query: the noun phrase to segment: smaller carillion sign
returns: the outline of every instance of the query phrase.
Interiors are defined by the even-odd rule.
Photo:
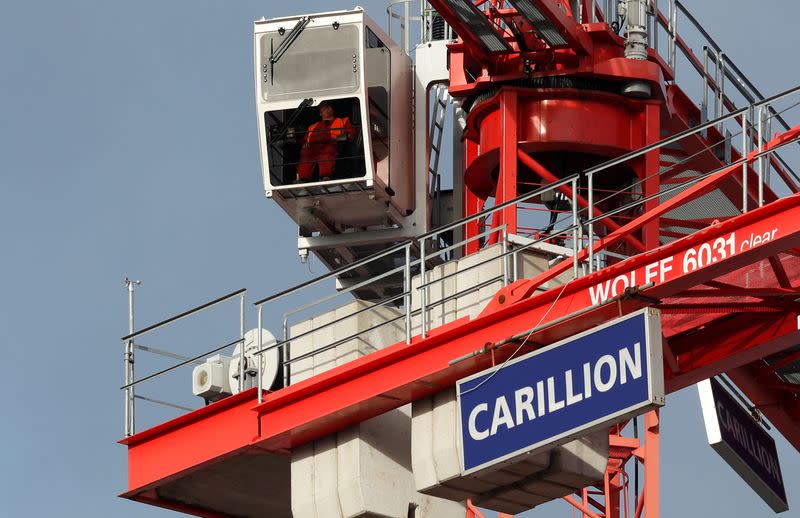
[[[709,444],[734,470],[776,513],[788,510],[788,506],[775,441],[729,393],[714,378],[697,383]]]
[[[468,474],[519,455],[559,445],[663,404],[664,397],[660,315],[656,309],[648,308],[594,328],[459,381],[457,387],[460,436],[462,443],[462,474]]]

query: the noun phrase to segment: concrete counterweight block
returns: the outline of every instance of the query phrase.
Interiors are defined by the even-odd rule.
[[[355,425],[331,435],[294,449],[291,456],[291,478],[292,512],[296,518],[407,518],[411,506],[414,518],[462,518],[465,514],[464,504],[417,493],[415,488],[411,466],[411,407],[406,405]],[[348,362],[405,338],[402,320],[386,324],[400,314],[396,309],[385,307],[375,308],[353,315],[373,303],[357,301],[290,327],[290,336],[312,333],[292,340],[290,357],[298,357],[335,343],[336,345],[293,364],[291,378],[294,383]],[[358,334],[357,338],[347,339]]]
[[[312,518],[406,518],[410,506],[415,509],[414,518],[462,518],[466,512],[463,504],[418,493],[415,489],[411,466],[410,438],[411,428],[410,410],[408,406],[388,412],[325,438],[295,449],[292,453],[292,512],[295,517]]]
[[[553,482],[572,489],[579,489],[596,482],[602,480],[606,467],[609,454],[609,437],[607,431],[600,431],[566,444],[554,450],[551,460],[551,468],[541,477],[547,481]]]
[[[511,248],[528,245],[529,247],[512,256],[502,257],[502,248],[499,244],[486,247],[480,251],[458,260],[452,260],[434,267],[426,271],[425,299],[427,303],[426,314],[427,329],[432,329],[464,317],[474,318],[482,312],[503,285],[504,272],[511,282],[515,264],[519,278],[532,278],[549,269],[551,259],[563,259],[570,251],[562,247],[545,244],[530,245],[531,240],[516,236],[510,236]],[[414,334],[421,333],[421,314],[417,311],[421,308],[423,285],[421,276],[417,275],[412,280],[412,310],[418,313],[412,318],[412,329]],[[572,271],[557,277],[544,285],[547,289],[572,280]]]
[[[412,403],[412,461],[416,489],[422,493],[457,501],[469,498],[477,505],[501,512],[517,514],[551,500],[568,495],[582,488],[602,480],[606,468],[609,450],[608,433],[603,430],[542,452],[521,454],[497,464],[466,475],[460,473],[460,442],[458,438],[458,419],[455,387]]]

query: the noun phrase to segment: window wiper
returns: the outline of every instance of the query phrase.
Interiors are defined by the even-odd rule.
[[[313,98],[305,98],[289,116],[284,123],[275,134],[276,135],[270,137],[270,144],[274,144],[274,143],[284,139],[290,128],[295,122],[304,109],[311,105],[313,102]]]
[[[303,16],[290,31],[278,47],[279,48],[273,50],[269,59],[271,66],[278,62],[288,49],[296,40],[309,23],[311,19],[307,16]]]

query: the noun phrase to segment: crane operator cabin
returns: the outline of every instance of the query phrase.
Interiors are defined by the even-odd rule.
[[[258,21],[255,26],[255,59],[259,134],[264,186],[267,196],[277,201],[299,226],[301,234],[340,232],[359,227],[397,227],[403,218],[414,211],[414,179],[411,169],[411,128],[408,113],[411,94],[411,60],[362,10]],[[354,193],[350,196],[321,196],[333,193]],[[325,228],[321,221],[338,228]]]

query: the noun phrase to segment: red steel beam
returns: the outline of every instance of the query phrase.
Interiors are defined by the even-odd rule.
[[[781,312],[781,308],[774,305],[767,305],[763,303],[733,302],[709,302],[705,303],[664,303],[657,306],[662,312],[681,313],[693,314],[698,313],[706,314],[715,313],[729,314],[733,312],[768,313]]]
[[[772,314],[742,314],[708,324],[698,331],[669,339],[670,349],[676,357],[679,373],[665,372],[665,385],[670,393],[720,373],[741,366],[786,349],[800,341],[800,333],[798,329],[797,312],[783,312]]]
[[[203,463],[220,458],[249,444],[251,440],[259,435],[258,424],[251,411],[256,395],[255,389],[250,389],[119,441],[128,446],[128,488],[138,493],[154,482],[168,478],[186,470],[195,469]]]
[[[728,376],[744,393],[794,447],[800,453],[800,400],[797,396],[771,387],[764,383],[764,379],[775,376],[770,367],[760,362],[734,368],[727,371]]]
[[[502,119],[502,136],[500,152],[500,164],[497,187],[495,198],[497,205],[512,200],[517,197],[518,163],[517,159],[518,137],[518,92],[513,89],[502,89],[500,95],[500,103]],[[495,223],[493,216],[493,226],[498,227],[506,224],[506,232],[510,234],[517,234],[517,207],[513,205],[495,214],[499,217]],[[491,244],[499,239],[499,233],[493,233],[488,240]]]
[[[780,286],[787,289],[792,287],[790,280],[780,260],[777,257],[773,256],[769,258],[769,262],[778,281]]]
[[[644,456],[645,482],[642,499],[647,518],[658,518],[659,514],[660,488],[660,419],[659,410],[655,409],[644,415]]]
[[[757,288],[729,287],[731,288],[713,289],[702,289],[692,290],[681,293],[681,298],[708,298],[731,297],[768,298],[783,297],[792,297],[796,298],[800,297],[800,290],[795,289],[773,288]]]

